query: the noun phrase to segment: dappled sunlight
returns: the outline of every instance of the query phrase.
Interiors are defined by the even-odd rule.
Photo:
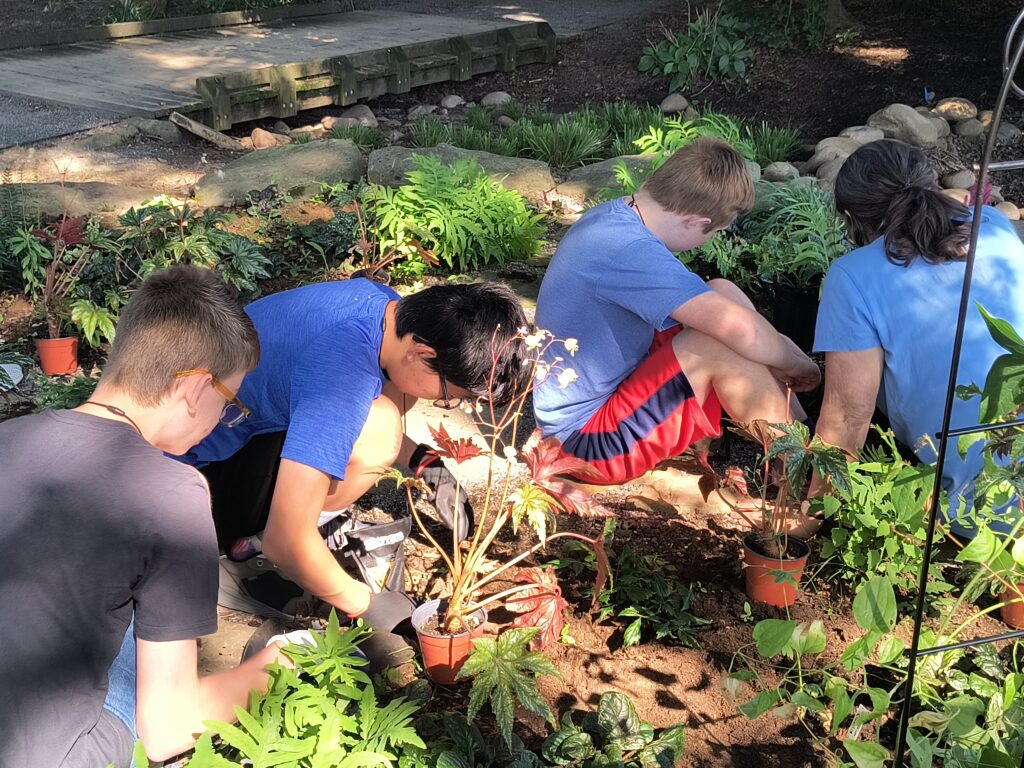
[[[904,62],[911,58],[908,48],[899,47],[860,45],[861,46],[849,46],[842,49],[844,54],[854,57],[872,66],[883,68],[891,67]]]

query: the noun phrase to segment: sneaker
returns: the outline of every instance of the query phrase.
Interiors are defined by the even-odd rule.
[[[239,563],[223,556],[219,560],[220,568],[218,604],[226,608],[250,613],[269,618],[276,618],[288,623],[293,622],[296,615],[310,615],[315,598],[296,584],[281,576],[275,565],[261,554]]]

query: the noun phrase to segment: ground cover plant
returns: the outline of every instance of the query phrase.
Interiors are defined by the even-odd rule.
[[[706,9],[699,12],[683,31],[675,32],[663,28],[663,40],[644,49],[638,65],[641,71],[656,76],[670,77],[668,91],[689,91],[706,79],[742,79],[747,73],[747,61],[753,56],[748,43],[750,27],[734,15]]]

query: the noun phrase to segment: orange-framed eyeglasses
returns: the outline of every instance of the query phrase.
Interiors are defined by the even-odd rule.
[[[233,428],[247,419],[251,413],[250,409],[241,402],[236,395],[215,376],[208,371],[200,369],[192,369],[177,372],[174,378],[179,379],[195,375],[210,375],[213,388],[226,399],[226,403],[219,419],[220,423],[229,428]]]

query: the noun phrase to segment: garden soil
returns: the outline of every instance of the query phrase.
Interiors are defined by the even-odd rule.
[[[750,642],[753,623],[762,618],[785,616],[785,611],[755,606],[746,613],[739,557],[743,528],[731,515],[712,513],[700,505],[638,502],[630,496],[649,495],[642,484],[615,490],[606,499],[620,519],[615,544],[658,555],[695,591],[693,612],[711,622],[697,633],[700,648],[691,649],[649,642],[625,649],[620,626],[592,623],[582,582],[568,584],[568,627],[575,644],[554,646],[549,652],[563,680],[544,680],[542,688],[556,712],[595,705],[602,692],[615,688],[631,695],[641,717],[660,728],[682,721],[688,728],[683,766],[791,768],[826,765],[828,755],[814,750],[803,723],[767,716],[748,722],[721,685],[736,652]],[[1000,81],[999,46],[1016,9],[1013,4],[996,0],[886,3],[849,0],[846,7],[863,23],[859,38],[830,52],[791,54],[759,50],[744,85],[707,84],[688,96],[698,103],[750,118],[799,125],[809,143],[857,123],[892,101],[921,104],[925,88],[939,96],[965,96],[983,109],[992,107]],[[633,24],[598,29],[559,45],[558,63],[483,76],[467,83],[434,86],[401,96],[382,97],[369,104],[380,115],[402,116],[415,103],[434,103],[451,91],[474,101],[489,91],[503,90],[552,110],[567,111],[588,101],[629,100],[657,104],[666,93],[667,82],[638,74],[635,66],[643,44],[659,39],[661,27],[680,28],[686,8],[674,13],[637,18]],[[129,186],[142,180],[164,192],[181,194],[200,176],[232,158],[194,139],[176,147],[140,140],[106,153],[95,153],[72,171],[70,181],[103,180]],[[814,576],[813,564],[801,597],[790,613],[798,620],[823,619],[829,631],[828,660],[861,633],[850,617],[850,597],[842,585]],[[53,163],[71,143],[51,140],[15,153],[0,153],[0,164],[25,181],[55,179]],[[204,642],[207,669],[234,662],[248,629],[246,616],[224,615],[235,626],[234,641],[221,636]],[[32,328],[24,301],[0,295],[0,340],[23,339]],[[416,541],[410,544],[408,571],[416,575],[415,592],[425,597],[439,590],[430,551]],[[378,510],[385,518],[401,511],[401,499],[381,491],[359,504],[367,513]],[[11,30],[26,17],[27,2],[0,2],[0,28]],[[1024,184],[1009,176],[1001,181],[1006,197],[1024,203]],[[464,690],[438,691],[432,706],[464,700]],[[544,724],[526,718],[525,740],[538,744]],[[559,524],[596,534],[601,524],[572,518]],[[1024,112],[1018,102],[1010,102],[1007,118],[1019,122]],[[987,620],[978,627],[979,634],[995,634],[1001,627]],[[1024,156],[1024,147],[1011,145],[1001,150],[1007,156]],[[63,7],[84,8],[86,1],[63,0]],[[55,17],[36,14],[36,29]],[[749,454],[736,453],[731,460],[749,463]],[[240,126],[234,133],[241,135],[253,126]],[[964,146],[965,155],[978,147]]]

